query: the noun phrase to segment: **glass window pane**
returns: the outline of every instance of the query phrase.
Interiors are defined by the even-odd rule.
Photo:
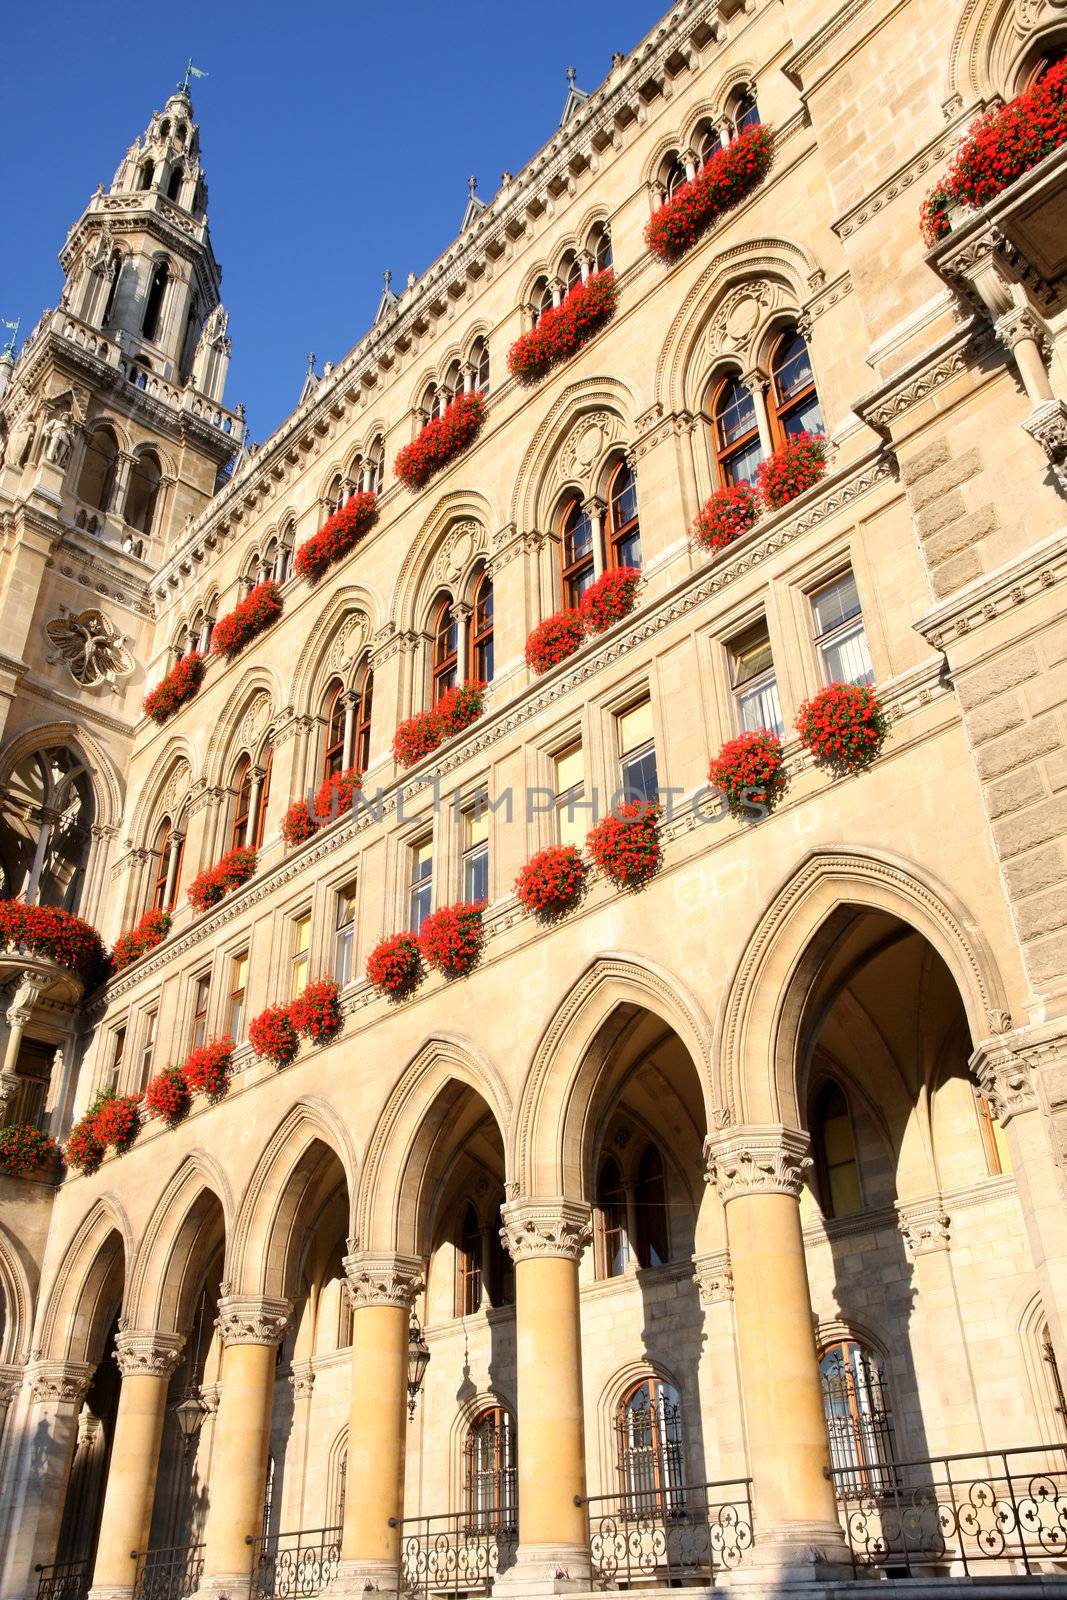
[[[755,403],[752,394],[738,381],[732,380],[722,389],[717,408],[717,413],[721,443],[728,444],[741,437],[756,427]]]
[[[854,575],[849,572],[813,596],[812,601],[817,636],[821,636],[859,613],[860,603]]]
[[[868,685],[873,682],[873,671],[863,625],[862,623],[823,646],[823,655],[828,681],[853,683],[859,685]]]
[[[583,848],[591,823],[590,815],[584,808],[570,807],[565,800],[557,809],[557,827],[558,843],[565,845],[572,845],[579,849]]]
[[[622,771],[622,782],[628,798],[643,800],[649,802],[655,799],[658,793],[658,784],[655,749],[648,749],[641,754],[623,762]]]
[[[757,473],[762,457],[762,448],[758,439],[754,439],[749,445],[724,461],[723,465],[726,478],[731,484],[751,483],[755,481]]]
[[[432,873],[432,841],[427,840],[413,847],[412,853],[413,881],[417,882],[428,878]]]
[[[740,641],[732,647],[734,685],[739,687],[767,671],[773,666],[771,648],[768,636],[764,630],[761,634],[750,635],[746,641]]]
[[[804,403],[783,418],[785,432],[791,436],[804,433],[824,434],[825,427],[818,399],[813,393]]]
[[[488,867],[489,863],[488,846],[483,844],[466,856],[464,864],[464,898],[469,902],[483,902],[488,900]]]
[[[757,731],[764,728],[782,735],[784,731],[776,680],[772,677],[738,695],[738,710],[742,731]]]
[[[583,754],[581,745],[577,744],[555,758],[556,790],[558,795],[584,782]]]
[[[472,810],[464,813],[465,848],[469,849],[478,844],[487,841],[489,836],[489,812],[483,798],[482,803],[476,802]]]
[[[618,716],[619,739],[620,751],[624,755],[640,746],[653,741],[653,726],[650,700],[646,699]]]

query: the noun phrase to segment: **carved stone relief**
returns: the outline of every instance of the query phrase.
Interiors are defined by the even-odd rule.
[[[45,623],[45,633],[56,653],[47,658],[49,664],[63,662],[75,682],[84,687],[94,687],[130,676],[134,672],[135,662],[127,647],[128,639],[99,609],[91,608],[76,613],[61,604],[59,617]]]

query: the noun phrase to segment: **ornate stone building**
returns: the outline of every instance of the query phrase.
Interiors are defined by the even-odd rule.
[[[53,1166],[0,1179],[0,1595],[6,1600],[338,1593],[545,1594],[607,1586],[797,1585],[856,1575],[1056,1579],[1065,1562],[1067,1317],[1067,725],[1067,472],[1067,148],[1049,156],[926,248],[918,208],[980,111],[1009,100],[1064,53],[1067,22],[1060,0],[847,0],[681,0],[591,94],[573,84],[550,141],[485,204],[472,193],[458,236],[421,278],[384,292],[374,325],[258,450],[222,398],[230,349],[190,96],[172,95],[67,236],[62,301],[0,367],[0,859],[4,896],[78,913],[112,943],[150,910],[168,913],[167,936],[95,988],[26,939],[0,949],[5,998],[4,1119],[65,1138],[102,1095],[133,1095],[213,1039],[234,1039],[228,1094],[198,1094],[174,1127],[153,1115],[89,1171]],[[579,905],[550,921],[526,911],[513,885],[535,852],[585,835],[621,786],[664,801],[658,871],[636,892],[594,871]],[[486,901],[478,965],[391,999],[363,975],[379,941],[458,901]],[[827,435],[826,474],[711,553],[688,534],[712,491],[744,481],[803,429]],[[759,127],[772,130],[773,166],[687,248],[663,262],[644,238],[650,218]],[[799,706],[834,681],[874,685],[890,724],[883,749],[862,773],[828,773],[793,733]],[[706,789],[709,761],[738,732],[762,726],[781,732],[790,786],[771,814],[737,819]],[[640,567],[635,607],[539,676],[524,655],[531,630],[618,567]],[[534,384],[509,375],[508,350],[611,267],[618,306]],[[277,1066],[251,1048],[250,1021],[323,977],[338,983],[341,1029]],[[474,677],[487,682],[483,713],[405,769],[392,753],[396,728]],[[414,489],[394,477],[393,460],[458,398],[484,415],[473,439]],[[313,581],[298,552],[355,496],[373,498],[373,525]],[[304,795],[355,767],[364,798],[287,842],[282,821]],[[199,910],[186,891],[231,849],[255,852],[252,874]],[[228,655],[212,635],[254,589],[252,638]],[[143,697],[175,672],[194,693],[150,719]]]

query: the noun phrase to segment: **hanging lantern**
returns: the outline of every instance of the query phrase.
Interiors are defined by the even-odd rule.
[[[427,1345],[417,1316],[412,1309],[409,1331],[408,1360],[408,1402],[409,1418],[413,1418],[418,1395],[421,1390],[431,1353]]]

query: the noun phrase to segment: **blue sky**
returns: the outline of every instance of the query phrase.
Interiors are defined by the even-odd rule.
[[[482,197],[492,197],[504,168],[517,171],[552,133],[565,102],[567,65],[577,68],[579,87],[592,90],[607,76],[613,50],[629,51],[667,8],[667,0],[540,0],[534,9],[511,0],[409,0],[409,4],[227,5],[192,0],[177,9],[38,2],[9,8],[0,45],[4,53],[0,187],[6,226],[0,261],[0,318],[22,317],[25,336],[45,305],[55,305],[61,283],[56,252],[99,181],[109,184],[121,155],[168,96],[189,55],[211,75],[192,86],[210,192],[209,216],[235,348],[226,400],[246,402],[252,436],[266,438],[297,402],[309,351],[336,362],[361,336],[375,310],[387,266],[401,285],[409,271],[422,272],[456,234],[467,200],[467,174],[477,174]]]

